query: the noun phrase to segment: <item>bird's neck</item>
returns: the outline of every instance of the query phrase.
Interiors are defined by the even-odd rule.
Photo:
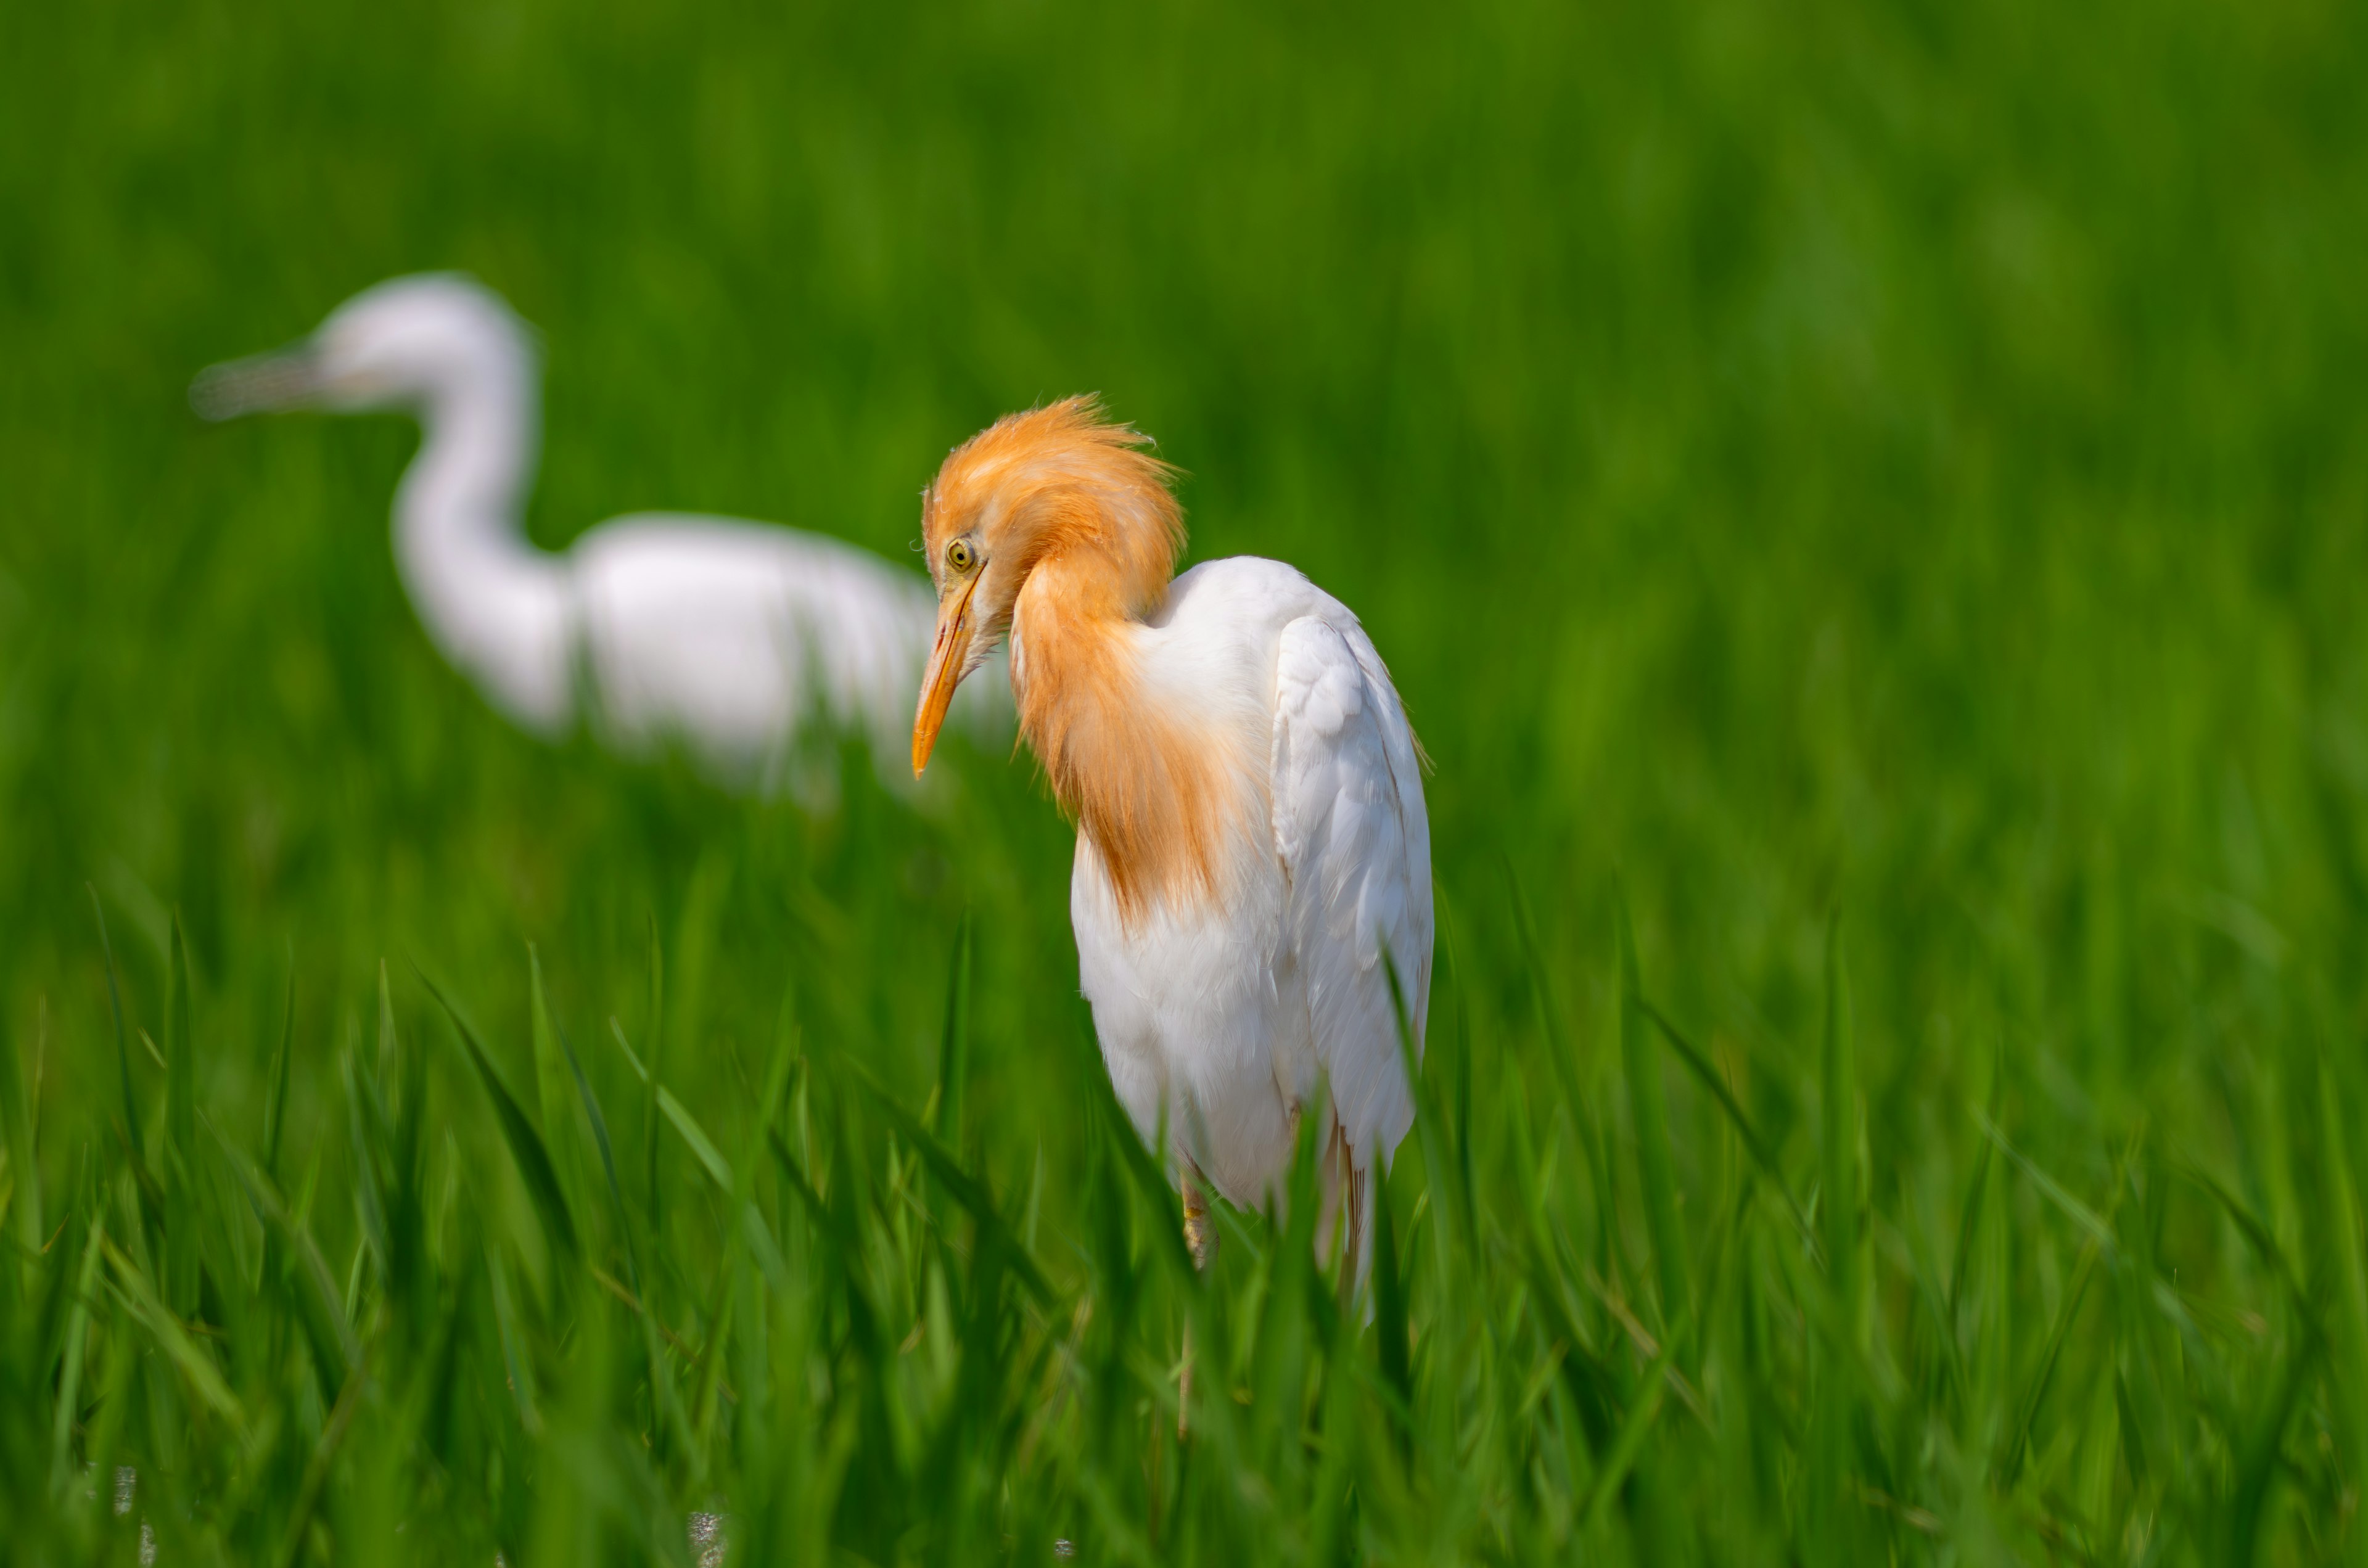
[[[573,708],[572,631],[564,569],[522,535],[521,504],[536,454],[537,414],[530,366],[495,357],[433,392],[420,411],[423,441],[398,490],[394,512],[394,547],[398,568],[423,622],[441,651],[486,689],[497,704],[524,723],[548,730],[565,724]]]
[[[1106,562],[1082,551],[1040,562],[1022,587],[1014,609],[1012,676],[1021,731],[1045,770],[1053,793],[1103,859],[1122,913],[1133,919],[1156,903],[1223,898],[1225,840],[1243,825],[1245,762],[1235,739],[1221,726],[1200,721],[1182,693],[1166,689],[1143,622],[1126,612]]]

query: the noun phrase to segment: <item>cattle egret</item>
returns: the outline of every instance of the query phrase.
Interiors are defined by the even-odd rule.
[[[951,453],[924,497],[924,544],[939,592],[939,612],[912,741],[916,773],[925,767],[955,689],[1007,635],[1019,726],[1078,831],[1070,896],[1082,978],[1116,1095],[1148,1141],[1167,1128],[1195,1262],[1205,1265],[1212,1240],[1200,1183],[1247,1207],[1268,1201],[1289,1165],[1303,1110],[1327,1084],[1323,1234],[1345,1218],[1343,1285],[1358,1279],[1372,1225],[1371,1185],[1409,1127],[1412,1109],[1383,955],[1398,972],[1416,1051],[1424,1029],[1434,936],[1428,828],[1416,741],[1383,664],[1354,614],[1289,565],[1250,557],[1205,562],[1170,581],[1184,532],[1165,465],[1135,429],[1107,421],[1096,399],[1075,398],[1001,420]]]
[[[890,770],[934,608],[920,575],[837,540],[734,518],[672,514],[634,514],[598,524],[562,554],[541,551],[525,537],[520,516],[538,440],[537,358],[529,330],[495,293],[460,275],[427,275],[390,279],[347,301],[299,347],[209,369],[191,387],[192,405],[210,420],[282,407],[412,411],[424,438],[395,494],[393,534],[398,569],[431,640],[512,721],[548,737],[587,717],[603,736],[632,752],[678,740],[719,779],[746,788],[828,789],[813,772],[796,773],[798,739],[812,729],[860,731]],[[964,719],[988,735],[998,726],[991,696]]]

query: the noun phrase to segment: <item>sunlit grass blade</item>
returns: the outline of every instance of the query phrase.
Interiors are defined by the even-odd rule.
[[[611,1019],[611,1034],[637,1077],[653,1091],[655,1108],[671,1124],[720,1190],[728,1194],[734,1189],[734,1181],[730,1164],[693,1115],[664,1085],[659,1085],[633,1051],[616,1021]]]
[[[151,1278],[103,1233],[99,1243],[114,1268],[120,1299],[147,1330],[152,1340],[181,1374],[199,1400],[236,1427],[245,1426],[245,1413],[211,1357],[200,1350],[185,1327],[159,1296]]]

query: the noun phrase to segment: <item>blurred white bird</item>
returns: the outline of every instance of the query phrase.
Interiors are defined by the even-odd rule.
[[[1144,451],[1144,437],[1105,419],[1093,399],[1076,398],[1002,420],[951,454],[924,498],[924,540],[940,601],[912,742],[916,774],[925,766],[956,688],[1008,631],[1019,727],[1079,830],[1070,894],[1083,983],[1116,1094],[1147,1141],[1166,1126],[1184,1193],[1187,1240],[1203,1263],[1212,1239],[1196,1185],[1204,1179],[1237,1205],[1263,1205],[1285,1176],[1301,1117],[1328,1082],[1324,1238],[1346,1206],[1345,1281],[1359,1278],[1371,1233],[1371,1186],[1410,1126],[1412,1107],[1383,956],[1395,965],[1417,1057],[1425,1024],[1434,936],[1428,828],[1417,744],[1383,664],[1353,613],[1286,564],[1247,557],[1209,562],[1169,580],[1184,535],[1167,466]]]
[[[889,776],[934,609],[928,584],[917,575],[839,540],[734,518],[641,513],[601,523],[560,554],[541,550],[525,538],[520,517],[539,440],[537,357],[529,330],[496,294],[463,276],[437,274],[392,278],[347,301],[300,346],[208,369],[191,386],[192,407],[211,421],[269,408],[406,409],[420,420],[424,437],[395,494],[393,539],[398,569],[432,641],[507,716],[540,735],[558,735],[583,716],[607,739],[631,752],[678,740],[719,779],[745,789],[828,787],[801,764],[801,738],[848,730],[863,733]],[[1005,722],[992,699],[973,706],[964,720],[987,737]]]

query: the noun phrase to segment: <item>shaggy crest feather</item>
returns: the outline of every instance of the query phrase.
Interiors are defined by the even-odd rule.
[[[973,538],[982,557],[974,663],[1007,631],[1014,633],[1013,679],[1022,733],[1044,769],[1056,801],[1079,824],[1106,867],[1122,913],[1133,921],[1163,899],[1217,895],[1221,845],[1263,787],[1236,745],[1165,710],[1141,676],[1133,629],[1162,604],[1186,537],[1181,511],[1169,487],[1177,471],[1147,451],[1148,437],[1108,418],[1098,398],[1086,394],[1002,418],[952,451],[924,495],[924,547],[941,588],[948,579],[947,545],[957,537]]]

